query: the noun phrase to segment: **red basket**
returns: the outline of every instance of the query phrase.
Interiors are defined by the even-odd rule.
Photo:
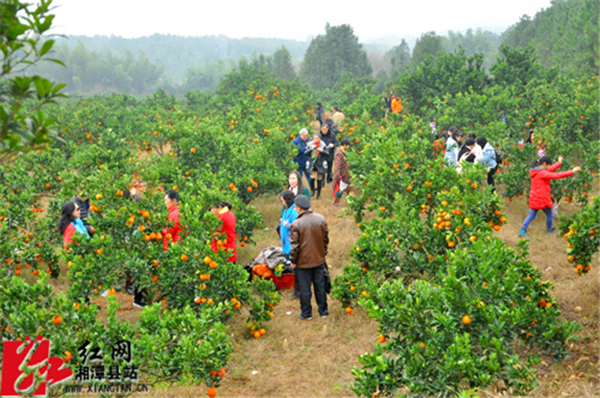
[[[294,273],[290,273],[288,274],[282,274],[282,276],[281,277],[273,276],[273,280],[277,286],[279,290],[282,290],[294,288],[295,282],[295,278]]]

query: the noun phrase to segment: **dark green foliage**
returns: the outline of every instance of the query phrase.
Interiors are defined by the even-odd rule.
[[[411,54],[408,45],[404,39],[398,46],[393,47],[387,54],[390,58],[391,68],[390,75],[395,78],[400,74],[407,71],[411,58]]]
[[[411,62],[411,67],[413,70],[417,68],[421,62],[425,61],[430,56],[435,58],[440,52],[444,52],[442,44],[442,38],[434,32],[429,32],[422,34],[416,42],[415,46],[413,50]]]
[[[291,59],[291,53],[283,46],[275,52],[273,56],[273,66],[275,75],[277,79],[282,80],[293,80],[296,75]]]
[[[48,55],[54,44],[54,40],[43,40],[42,36],[46,34],[51,27],[54,16],[50,14],[51,0],[43,0],[36,6],[16,0],[2,1],[0,17],[0,50],[3,56],[1,62],[0,81],[4,80],[0,87],[0,154],[13,152],[43,144],[47,144],[56,138],[56,133],[50,129],[54,121],[43,114],[42,107],[65,95],[61,93],[65,84],[55,84],[39,76],[25,73],[29,67],[43,60],[48,60],[62,65],[60,61],[49,59]],[[29,102],[28,109],[23,108],[24,102]]]
[[[524,87],[532,78],[540,76],[541,70],[541,66],[537,60],[535,53],[535,49],[531,46],[520,49],[514,49],[506,45],[502,45],[499,49],[500,53],[496,62],[490,70],[494,77],[494,82],[500,85]]]
[[[428,106],[437,98],[441,98],[447,95],[454,95],[460,92],[466,92],[472,89],[478,93],[489,84],[489,79],[483,67],[483,60],[480,54],[467,57],[463,49],[452,53],[440,53],[435,59],[430,55],[412,72],[403,74],[397,83],[401,88],[400,92],[410,99],[416,107]]]
[[[588,74],[597,73],[599,65],[599,39],[598,30],[600,14],[600,3],[595,0],[557,0],[552,2],[551,7],[538,12],[533,20],[526,16],[504,33],[504,44],[517,48],[525,47],[530,45],[534,46],[536,54],[543,65],[559,67],[563,71],[578,74]]]
[[[368,61],[366,52],[358,41],[358,37],[354,35],[353,30],[350,25],[343,25],[332,27],[327,24],[325,35],[320,35],[313,39],[306,52],[300,73],[302,80],[314,89],[324,89],[333,87],[341,78],[343,72],[349,72],[358,77],[369,75],[372,69]]]

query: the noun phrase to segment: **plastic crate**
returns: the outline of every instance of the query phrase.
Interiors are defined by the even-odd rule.
[[[295,278],[294,273],[290,273],[288,274],[282,274],[282,276],[281,277],[273,276],[273,280],[277,286],[279,290],[282,290],[294,288],[295,284]]]

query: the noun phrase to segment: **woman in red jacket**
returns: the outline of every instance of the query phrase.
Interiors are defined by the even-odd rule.
[[[225,233],[226,239],[221,246],[218,244],[218,240],[213,240],[211,243],[211,249],[215,252],[223,248],[230,251],[230,256],[228,261],[233,263],[237,260],[236,241],[236,220],[235,216],[231,210],[233,207],[231,203],[227,201],[222,201],[216,206],[212,210],[222,222],[221,228],[217,229],[217,236],[222,233]]]
[[[180,220],[180,214],[179,205],[180,197],[178,192],[174,190],[167,190],[165,193],[165,205],[169,211],[168,222],[173,225],[162,230],[163,242],[163,247],[166,252],[168,250],[170,242],[174,243],[180,240],[182,231]]]
[[[538,210],[543,210],[546,215],[546,224],[548,233],[554,233],[553,220],[553,211],[552,213],[553,203],[551,197],[551,188],[550,184],[552,179],[559,179],[571,176],[574,173],[581,171],[579,166],[567,171],[554,173],[561,165],[563,157],[559,156],[557,163],[552,164],[552,159],[548,156],[544,156],[534,161],[529,172],[531,179],[531,187],[529,195],[529,203],[530,211],[519,232],[519,237],[527,237],[527,229],[532,220],[536,217]]]

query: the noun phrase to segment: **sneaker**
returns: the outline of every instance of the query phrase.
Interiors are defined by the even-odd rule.
[[[133,306],[140,309],[144,308],[147,304],[145,300],[135,300],[134,298],[133,302]]]
[[[291,300],[295,299],[299,299],[299,297],[300,296],[296,295],[296,293],[294,293],[287,298]]]
[[[523,238],[527,238],[528,236],[526,231],[524,230],[520,230],[518,234],[519,237]]]
[[[547,231],[548,234],[552,235],[556,235],[556,229],[554,229],[550,231]]]
[[[127,293],[131,295],[135,295],[135,291],[133,287],[133,285],[129,284],[127,286],[126,284],[126,289],[125,289]]]
[[[328,316],[328,314],[323,314],[322,313],[321,318],[327,318]]]
[[[298,313],[297,318],[301,320],[311,321],[312,319],[312,317],[305,317],[301,314],[299,314]]]

